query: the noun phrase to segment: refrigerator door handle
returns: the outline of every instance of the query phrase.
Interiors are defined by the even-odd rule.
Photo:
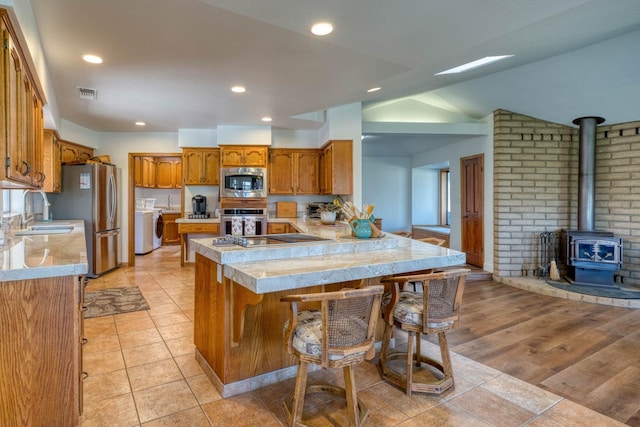
[[[115,179],[115,175],[112,171],[109,175],[108,192],[108,210],[109,220],[110,224],[114,224],[117,206],[117,192]]]

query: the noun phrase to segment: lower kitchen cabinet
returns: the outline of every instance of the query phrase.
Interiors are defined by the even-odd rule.
[[[0,282],[0,375],[0,426],[23,425],[36,426],[67,426],[78,425],[78,419],[82,409],[82,360],[83,330],[82,314],[83,294],[83,277],[74,276],[57,277]]]
[[[182,214],[172,214],[164,213],[163,216],[164,229],[163,232],[163,238],[162,245],[180,244],[180,237],[178,224],[176,223],[176,219],[180,218]]]
[[[208,222],[190,222],[186,223],[178,223],[178,231],[180,235],[181,253],[181,266],[183,266],[185,262],[185,255],[188,250],[188,234],[202,234],[219,235],[220,231],[220,223]]]

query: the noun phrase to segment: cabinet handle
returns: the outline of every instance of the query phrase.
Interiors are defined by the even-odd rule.
[[[24,167],[25,165],[26,167],[26,168],[25,172],[21,172],[22,176],[24,176],[28,175],[31,171],[31,167],[28,162],[27,162],[23,160],[22,162]]]
[[[46,179],[46,174],[42,172],[40,172],[38,173],[39,177],[38,182],[41,183]]]
[[[84,371],[82,371],[82,380],[83,380],[87,379],[89,375],[88,372]]]
[[[88,343],[88,339],[86,337],[82,337],[81,340],[81,345],[86,345]]]

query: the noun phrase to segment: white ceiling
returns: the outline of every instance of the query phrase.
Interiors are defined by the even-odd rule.
[[[146,132],[175,132],[180,128],[214,128],[219,125],[262,125],[261,117],[271,115],[273,128],[318,129],[323,123],[293,117],[353,102],[363,102],[365,121],[477,121],[499,107],[563,124],[583,115],[603,115],[610,124],[640,118],[640,80],[637,76],[640,65],[640,2],[636,0],[398,0],[270,0],[31,0],[61,118],[96,131],[128,132],[141,130],[132,123],[138,120],[147,122]],[[486,55],[514,54],[514,58],[460,75],[433,76],[438,72]],[[320,19],[334,22],[335,32],[321,39],[308,33],[309,26]],[[416,149],[416,138],[427,146],[439,138],[443,144],[454,138],[450,134],[424,141],[424,136],[408,135],[396,140]],[[98,100],[80,100],[76,87],[97,88]],[[100,54],[106,62],[98,66],[84,63],[80,58],[83,53]],[[230,86],[244,84],[249,90],[241,95],[230,93]],[[389,134],[372,134],[366,144],[387,140]],[[382,90],[369,94],[365,90],[378,85]]]

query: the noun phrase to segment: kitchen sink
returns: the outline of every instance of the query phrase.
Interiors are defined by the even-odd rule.
[[[39,224],[34,224],[30,226],[26,229],[20,230],[15,233],[16,236],[33,235],[63,234],[70,233],[73,229],[75,225],[68,223],[41,223]]]

